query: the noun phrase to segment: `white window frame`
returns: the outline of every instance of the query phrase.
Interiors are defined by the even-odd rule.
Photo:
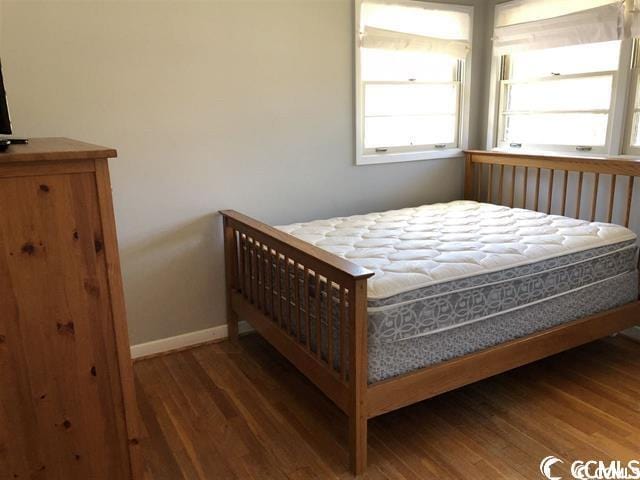
[[[459,63],[458,78],[452,80],[459,82],[459,93],[456,114],[457,118],[454,143],[414,146],[390,147],[383,151],[378,151],[374,148],[364,149],[364,92],[365,84],[412,84],[420,82],[404,81],[375,81],[363,82],[361,76],[360,33],[360,13],[362,0],[354,0],[355,8],[354,48],[355,68],[355,130],[356,148],[355,165],[367,165],[460,157],[468,146],[472,49],[468,53],[465,59]],[[465,5],[425,2],[417,0],[398,0],[393,3],[401,5],[426,7],[433,9],[451,11],[461,11],[469,14],[470,21],[469,30],[469,39],[473,38],[474,7]],[[422,82],[436,84],[444,82]]]
[[[625,103],[628,105],[626,117],[626,124],[624,140],[624,153],[628,155],[640,156],[640,146],[636,146],[632,145],[632,139],[636,136],[634,130],[640,127],[640,123],[634,126],[634,112],[640,112],[640,108],[635,106],[638,101],[637,96],[640,95],[640,90],[637,83],[640,81],[640,39],[634,38],[632,41],[632,51],[629,72],[629,78],[628,101]]]
[[[633,106],[629,107],[630,91],[633,87],[631,65],[632,60],[633,40],[624,38],[621,42],[618,68],[616,71],[556,76],[550,77],[550,80],[557,79],[588,77],[600,74],[604,75],[613,74],[612,96],[607,128],[605,146],[592,146],[592,150],[581,150],[572,145],[524,144],[520,147],[514,148],[502,141],[504,124],[501,118],[501,111],[505,94],[503,85],[505,70],[509,68],[507,55],[492,55],[490,81],[488,123],[486,142],[486,148],[499,151],[506,151],[514,153],[531,151],[552,153],[567,154],[578,156],[599,156],[603,157],[633,155],[640,154],[640,148],[630,148],[631,128],[629,118],[633,119]],[[497,16],[494,10],[494,23]]]

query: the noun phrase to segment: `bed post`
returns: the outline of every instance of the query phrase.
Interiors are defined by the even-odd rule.
[[[368,354],[367,317],[367,278],[355,280],[352,286],[349,313],[349,353],[350,375],[349,382],[350,386],[349,403],[349,446],[350,466],[354,475],[360,475],[366,470],[367,462],[367,422],[368,418],[367,405]]]
[[[223,216],[224,238],[225,268],[226,298],[226,311],[228,334],[228,338],[233,341],[236,341],[238,337],[238,318],[236,313],[233,309],[232,302],[232,296],[234,287],[237,283],[236,267],[237,263],[237,247],[234,230],[229,224],[227,216]]]
[[[464,194],[463,198],[466,200],[473,200],[474,178],[473,165],[472,158],[472,154],[466,151],[465,156],[465,160],[464,183]]]

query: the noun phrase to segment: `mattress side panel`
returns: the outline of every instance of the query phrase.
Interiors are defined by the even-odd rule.
[[[632,271],[589,287],[573,294],[558,297],[511,312],[505,313],[495,317],[426,336],[421,336],[389,343],[369,343],[369,383],[375,382],[478,351],[546,329],[581,318],[614,308],[636,300],[638,295],[638,276],[636,271]]]
[[[637,247],[633,246],[582,261],[558,266],[535,273],[509,278],[504,280],[422,298],[411,298],[402,303],[369,309],[369,342],[376,344],[394,342],[415,337],[433,334],[475,322],[490,319],[502,313],[524,308],[558,296],[570,296],[581,290],[609,279],[631,272],[637,272]]]

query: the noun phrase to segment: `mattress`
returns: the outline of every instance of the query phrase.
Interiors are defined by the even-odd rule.
[[[481,350],[568,322],[617,307],[638,299],[638,275],[635,270],[586,287],[566,295],[557,296],[523,308],[502,313],[493,317],[429,335],[413,337],[402,341],[379,343],[369,343],[368,354],[368,382],[372,383],[386,379]]]
[[[469,201],[457,201],[386,212],[322,220],[277,227],[290,234],[371,270],[375,275],[368,280],[369,347],[371,368],[370,381],[377,380],[429,364],[432,358],[448,359],[451,355],[433,353],[433,341],[450,334],[452,338],[478,328],[495,329],[495,325],[502,325],[503,334],[491,338],[513,338],[531,333],[560,318],[575,319],[575,311],[548,319],[549,305],[562,305],[592,289],[604,288],[627,276],[635,281],[625,283],[625,289],[610,292],[609,297],[619,303],[621,292],[625,304],[638,297],[637,274],[638,250],[635,233],[624,227]],[[509,327],[509,319],[523,316],[536,319],[527,328]],[[416,357],[417,344],[428,350],[418,364],[408,360]],[[605,309],[601,302],[586,310],[591,314]],[[374,365],[386,365],[387,376],[375,370]],[[486,348],[487,342],[478,341],[477,349]],[[477,339],[487,337],[476,332]]]

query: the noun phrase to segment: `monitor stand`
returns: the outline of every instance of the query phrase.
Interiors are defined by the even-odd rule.
[[[8,136],[0,136],[0,140],[3,141],[8,141],[12,144],[28,144],[29,142],[28,138],[19,138]]]
[[[4,137],[0,137],[0,152],[2,152],[6,151],[11,144],[28,144],[29,142],[27,138],[20,138]]]

